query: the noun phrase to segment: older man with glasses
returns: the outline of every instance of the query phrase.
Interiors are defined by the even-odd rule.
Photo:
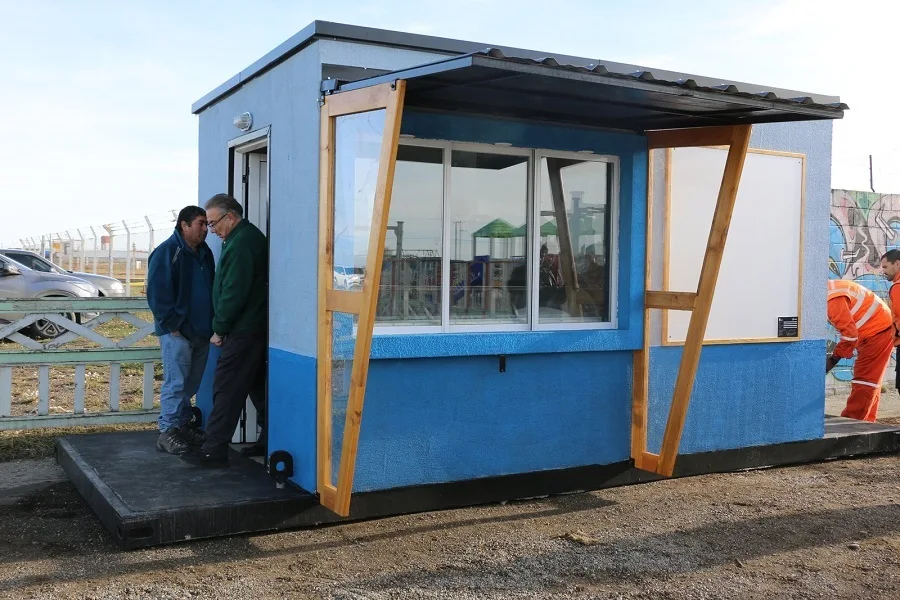
[[[242,206],[228,194],[218,194],[207,201],[205,208],[209,227],[223,241],[213,287],[213,304],[214,312],[211,343],[222,348],[215,372],[213,387],[213,407],[206,426],[207,439],[198,450],[181,456],[188,463],[206,466],[227,466],[228,446],[248,396],[264,421],[265,406],[268,258],[268,246],[264,233],[242,216]],[[265,455],[265,425],[260,439],[248,454]]]

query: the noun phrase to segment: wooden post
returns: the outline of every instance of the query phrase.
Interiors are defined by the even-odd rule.
[[[353,482],[374,325],[375,321],[380,280],[398,145],[406,82],[400,79],[395,93],[390,96],[387,106],[370,232],[365,277],[363,284],[363,304],[360,312],[342,447],[334,511],[341,516],[348,516]]]
[[[682,357],[661,449],[657,473],[669,477],[673,472],[695,378],[723,253],[751,134],[751,126],[734,126],[730,140],[730,145],[699,280],[697,293],[685,342]]]
[[[335,139],[333,119],[329,115],[327,107],[323,107],[321,113],[320,146],[320,171],[319,175],[320,195],[319,220],[319,250],[320,260],[318,277],[319,315],[317,343],[318,347],[317,384],[318,391],[317,414],[317,454],[318,458],[317,487],[320,494],[331,485],[332,435],[331,407],[332,403],[332,351],[333,317],[327,306],[327,294],[333,289],[333,238],[334,206],[333,189],[334,143]]]

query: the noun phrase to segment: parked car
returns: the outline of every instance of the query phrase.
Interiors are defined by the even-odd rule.
[[[116,278],[91,273],[70,271],[66,270],[34,252],[15,249],[0,249],[0,254],[9,258],[35,271],[60,274],[61,275],[70,275],[89,282],[98,289],[101,297],[121,297],[126,295],[125,285]]]
[[[364,269],[360,267],[356,267],[334,266],[334,280],[333,287],[336,289],[353,290],[357,290],[361,288]]]
[[[0,299],[24,299],[57,297],[62,298],[87,298],[99,296],[99,290],[91,283],[71,275],[37,271],[0,254]],[[55,338],[65,332],[65,328],[46,320],[39,320],[22,331],[27,335],[36,338]],[[12,322],[23,318],[25,314],[1,313],[0,324]],[[81,314],[63,313],[67,318],[80,322]]]

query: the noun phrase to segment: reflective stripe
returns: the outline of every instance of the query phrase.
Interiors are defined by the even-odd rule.
[[[858,329],[864,325],[875,313],[879,308],[878,302],[873,301],[868,309],[861,319],[857,320],[855,324]]]
[[[851,380],[851,384],[855,384],[862,385],[874,388],[879,388],[880,386],[876,384],[863,381],[859,380]]]
[[[858,341],[858,339],[857,337],[853,337],[841,336],[841,339],[847,341]]]

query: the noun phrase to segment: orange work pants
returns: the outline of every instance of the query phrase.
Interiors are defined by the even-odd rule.
[[[875,421],[879,402],[882,383],[893,348],[893,326],[879,333],[863,339],[857,348],[857,356],[853,370],[853,375],[851,391],[845,408],[840,416],[854,419],[868,421]]]

